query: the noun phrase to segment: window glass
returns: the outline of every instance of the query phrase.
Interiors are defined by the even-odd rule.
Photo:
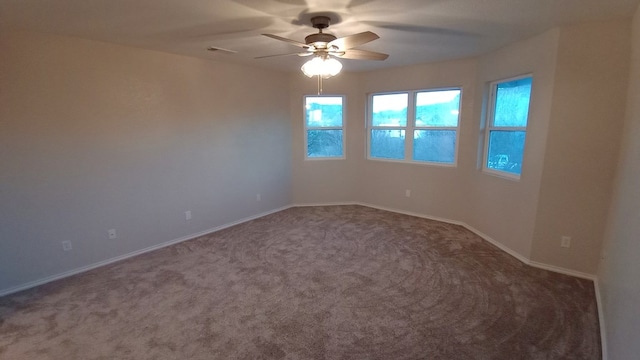
[[[515,174],[521,174],[522,161],[524,150],[526,131],[490,131],[489,139],[488,160],[487,168],[503,171]]]
[[[305,114],[306,158],[344,158],[343,100],[343,96],[305,96]]]
[[[488,110],[490,115],[487,133],[487,143],[485,157],[485,169],[506,173],[510,176],[520,177],[522,170],[527,126],[532,84],[532,76],[496,82],[491,85],[493,100]]]
[[[527,125],[532,82],[531,76],[523,79],[514,80],[497,84],[495,108],[493,126],[500,127],[506,126],[511,127],[526,127]]]
[[[414,130],[413,157],[414,160],[430,162],[447,163],[453,163],[455,159],[456,131],[452,130]]]
[[[343,157],[343,137],[342,130],[307,130],[307,142],[308,140],[307,153],[308,157]]]
[[[405,130],[388,130],[384,129],[382,130],[372,130],[370,139],[371,145],[371,157],[391,159],[404,159]]]
[[[460,90],[448,90],[444,91],[438,91],[418,92],[416,98],[416,107],[415,126],[421,126],[446,127],[457,127],[458,123],[460,103]]]
[[[306,125],[309,127],[341,127],[343,122],[342,105],[342,97],[306,97]]]
[[[406,126],[407,122],[408,93],[401,93],[399,94],[394,94],[374,95],[372,102],[372,126],[378,126],[394,127],[401,126]]]
[[[368,158],[373,159],[382,159],[415,163],[428,163],[440,165],[455,165],[456,159],[461,95],[463,90],[454,88],[416,91],[409,91],[401,93],[377,94],[370,95],[372,108],[369,114],[368,127],[369,134],[368,143]]]

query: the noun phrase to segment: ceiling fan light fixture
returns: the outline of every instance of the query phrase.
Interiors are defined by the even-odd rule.
[[[315,56],[310,60],[305,63],[301,68],[302,72],[309,77],[318,76],[326,79],[336,75],[340,72],[342,68],[342,64],[337,60],[333,58],[320,56]]]

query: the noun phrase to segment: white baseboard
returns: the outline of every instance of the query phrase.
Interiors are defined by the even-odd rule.
[[[291,207],[305,207],[324,206],[341,206],[356,205],[360,205],[359,203],[355,202],[324,202],[322,203],[302,203],[292,204]]]
[[[469,225],[461,221],[432,216],[408,211],[360,202],[330,202],[326,203],[301,203],[285,206],[219,226],[162,243],[112,258],[50,276],[6,289],[0,290],[0,297],[6,295],[24,290],[88,271],[106,265],[189,240],[233,226],[256,219],[294,207],[330,206],[357,205],[402,214],[463,226],[483,239],[527,265],[545,270],[585,279],[592,280],[594,284],[600,328],[602,353],[602,359],[607,360],[607,348],[604,317],[602,300],[597,276],[564,268],[533,261],[497,241]]]
[[[60,273],[49,276],[23,284],[9,288],[0,290],[0,296],[6,295],[24,290],[74,275],[145,253],[192,239],[255,219],[293,207],[332,206],[357,205],[428,219],[462,226],[479,236],[493,245],[524,263],[531,266],[580,278],[588,279],[594,281],[598,280],[594,275],[563,268],[533,261],[495,240],[469,225],[461,221],[427,215],[383,206],[360,202],[351,201],[346,202],[306,203],[298,203],[282,207],[265,212],[193,234],[138,250],[112,258]]]
[[[602,360],[608,360],[608,353],[606,332],[606,328],[602,298],[599,283],[597,276],[594,280],[594,284],[596,299],[598,314],[600,328],[601,344],[602,356]]]
[[[597,279],[595,275],[555,266],[542,263],[531,260],[527,257],[522,255],[471,226],[462,221],[427,215],[419,213],[361,202],[333,202],[329,203],[299,204],[292,205],[295,207],[316,206],[356,205],[363,206],[391,212],[412,216],[458,225],[462,226],[469,230],[493,245],[524,263],[530,266],[554,272],[576,277],[594,281]]]
[[[368,207],[381,210],[402,214],[417,217],[423,218],[436,221],[457,225],[465,226],[462,222],[454,220],[438,217],[407,211],[402,210],[388,207],[380,206],[367,203],[354,203],[357,205]]]
[[[510,255],[522,262],[531,266],[530,259],[522,255],[514,250],[499,242],[489,236],[469,225],[463,222],[462,226],[463,226],[483,239]]]
[[[358,202],[349,202],[347,203],[313,204],[297,204],[296,207],[308,206],[358,205],[396,213],[428,219],[462,226],[474,233],[483,239],[527,265],[538,268],[575,277],[593,281],[596,298],[596,302],[599,320],[601,340],[602,360],[608,360],[608,355],[603,307],[601,295],[597,276],[595,275],[533,261],[497,241],[466,223],[460,221],[437,217],[371,204]]]
[[[538,268],[554,272],[571,276],[575,277],[589,280],[594,281],[597,279],[597,276],[592,274],[586,273],[564,268],[546,264],[538,262],[532,260],[528,260],[528,265]]]
[[[142,249],[91,264],[46,277],[10,288],[0,290],[0,297],[21,291],[71,276],[92,270],[99,267],[123,260],[152,251],[176,244],[218,231],[246,222],[256,219],[290,208],[290,205],[285,206],[225,224],[199,232],[158,244]]]

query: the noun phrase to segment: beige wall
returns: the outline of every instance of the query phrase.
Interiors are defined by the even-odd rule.
[[[621,160],[610,217],[607,256],[600,269],[612,352],[621,358],[639,321],[635,306],[640,298],[637,248],[639,203],[640,113],[639,16],[635,17],[633,42],[628,38],[629,23],[596,23],[555,29],[474,59],[420,65],[358,74],[343,74],[325,82],[325,93],[346,95],[346,160],[304,160],[303,96],[316,94],[316,82],[296,73],[291,75],[78,39],[30,34],[0,34],[0,169],[0,291],[202,231],[290,204],[357,202],[465,222],[525,258],[573,270],[594,274],[604,228],[604,212],[608,205],[623,109],[629,42],[634,44]],[[368,92],[462,86],[463,92],[457,167],[441,167],[366,160],[365,107]],[[533,72],[534,88],[522,178],[517,182],[486,174],[479,169],[484,88],[489,81]],[[559,235],[574,237],[570,250],[559,248]],[[72,240],[74,251],[62,252],[60,241]],[[116,227],[119,239],[108,241],[106,230]],[[184,221],[185,210],[192,210],[194,219]],[[406,189],[413,190],[410,199],[403,196]]]
[[[296,81],[292,93],[292,117],[294,131],[294,203],[315,203],[353,201],[436,217],[465,222],[527,258],[531,247],[541,172],[551,105],[557,44],[559,31],[554,30],[506,48],[480,58],[421,65],[363,73],[357,78],[345,78],[349,84],[353,98],[348,100],[352,107],[354,101],[366,104],[366,93],[459,86],[463,91],[457,167],[447,167],[366,160],[365,111],[349,112],[357,117],[348,119],[351,142],[347,141],[347,160],[338,165],[336,160],[303,162],[303,142],[302,119],[293,116],[301,110],[301,98],[305,91],[312,94],[315,89],[313,80],[303,79],[308,84],[306,90]],[[480,121],[483,88],[488,81],[534,72],[536,77],[531,123],[523,179],[519,181],[507,180],[482,173],[477,168]],[[411,198],[404,196],[407,189],[411,190]],[[349,185],[353,186],[351,191],[345,191]],[[325,93],[333,91],[329,87]],[[351,182],[355,175],[355,185]]]
[[[0,195],[0,291],[109,259],[294,203],[360,202],[465,222],[527,259],[581,272],[594,273],[603,235],[607,234],[599,274],[603,299],[610,359],[633,358],[640,350],[634,337],[640,327],[640,241],[640,139],[640,8],[635,14],[631,40],[628,22],[593,23],[556,29],[474,59],[428,64],[357,74],[343,74],[325,83],[325,93],[346,95],[346,160],[304,161],[303,94],[316,94],[316,82],[297,74],[291,75],[72,38],[21,33],[0,34]],[[365,107],[367,92],[461,86],[463,93],[457,167],[452,168],[365,160]],[[534,88],[522,178],[517,182],[482,173],[479,168],[484,90],[489,81],[533,72]],[[561,234],[574,237],[570,250],[558,247]],[[72,240],[72,252],[61,251],[62,240]],[[116,227],[119,239],[108,240],[106,230]],[[618,139],[622,138],[621,156],[616,160]],[[184,219],[186,209],[194,212],[191,222]],[[605,212],[612,201],[605,234]],[[629,43],[633,45],[629,77]],[[405,188],[413,190],[411,198],[404,197]],[[617,179],[612,178],[617,163]]]
[[[325,89],[325,93],[347,94],[349,106],[347,160],[302,161],[304,153],[301,108],[303,94],[315,92],[315,82],[299,76],[292,81],[291,111],[294,133],[294,203],[358,202],[462,222],[477,230],[524,259],[588,275],[596,273],[611,188],[624,105],[629,47],[629,21],[592,23],[554,29],[474,59],[428,64],[370,72],[330,79],[334,87]],[[457,167],[446,167],[366,160],[365,111],[361,109],[367,93],[460,86],[463,92]],[[484,138],[482,121],[487,87],[490,82],[529,73],[533,74],[532,98],[522,173],[520,180],[508,179],[485,173],[480,169]],[[562,234],[573,237],[571,249],[559,247]],[[404,197],[407,189],[411,190],[411,198]]]
[[[358,198],[360,202],[438,217],[457,220],[461,219],[464,207],[460,206],[464,199],[467,186],[465,172],[470,162],[463,154],[469,153],[469,136],[473,136],[473,109],[475,85],[475,60],[462,60],[405,67],[365,73],[362,78],[362,91],[366,94],[380,92],[429,89],[449,87],[462,87],[460,122],[460,135],[458,143],[458,167],[408,164],[377,160],[366,160],[366,145],[362,146],[358,155],[361,163],[358,176]],[[366,133],[361,129],[362,144],[366,142]],[[361,123],[364,128],[366,114],[362,114]],[[405,197],[405,190],[411,190],[411,197]]]
[[[599,276],[603,305],[609,359],[636,359],[640,353],[640,343],[637,338],[640,330],[640,174],[640,8],[637,9],[633,22],[631,45],[632,50],[626,112],[620,156],[608,226],[607,239],[603,252],[604,258],[600,264]]]
[[[630,21],[617,21],[601,23],[591,23],[562,28],[559,42],[555,82],[553,86],[553,104],[540,190],[531,258],[536,261],[592,274],[596,273],[610,200],[623,122],[626,99],[630,40]],[[559,246],[562,235],[572,236],[571,247],[567,249]]]
[[[288,107],[288,83],[282,74],[250,68],[107,44],[63,37],[6,33],[0,35],[0,233],[0,291],[202,231],[288,205],[291,200],[291,131]],[[62,240],[72,240],[72,252],[62,252]],[[108,240],[106,230],[117,229],[118,239]],[[193,219],[187,222],[183,213],[192,210]],[[262,202],[256,202],[256,193],[262,194]]]
[[[347,202],[355,201],[448,218],[459,216],[459,205],[463,198],[463,192],[467,187],[462,184],[465,178],[459,174],[462,167],[454,168],[422,165],[418,166],[381,161],[366,161],[366,110],[362,105],[367,103],[367,93],[401,90],[459,86],[463,88],[463,101],[461,115],[461,144],[470,144],[463,137],[473,137],[472,121],[475,61],[470,60],[421,65],[361,74],[342,74],[338,77],[327,80],[324,85],[324,94],[347,95],[346,128],[346,160],[304,160],[304,136],[302,107],[303,95],[316,95],[317,89],[315,81],[296,74],[291,77],[291,112],[293,135],[293,199],[296,204]],[[412,191],[411,198],[404,197],[407,189]]]
[[[553,89],[558,30],[552,31],[506,48],[480,58],[421,65],[363,73],[358,78],[346,77],[352,92],[352,98],[348,100],[351,107],[355,101],[364,105],[368,93],[458,86],[463,88],[457,167],[407,164],[366,159],[366,134],[364,130],[366,114],[363,110],[352,112],[357,117],[348,119],[351,142],[347,141],[347,161],[335,166],[336,160],[303,163],[303,142],[302,119],[293,116],[301,110],[302,84],[292,90],[292,118],[294,129],[294,203],[313,203],[353,201],[436,217],[465,222],[479,229],[520,254],[528,256],[531,247],[538,191]],[[527,142],[526,176],[518,182],[503,179],[481,173],[477,169],[481,107],[483,88],[486,82],[530,72],[537,73],[531,126],[532,140]],[[315,82],[303,79],[308,84],[307,93],[315,91]],[[351,184],[356,193],[344,191]],[[411,198],[404,196],[407,189],[411,190]],[[330,172],[341,165],[339,172]],[[333,89],[327,88],[324,93],[331,93]],[[356,180],[355,185],[351,182],[354,175]],[[313,183],[314,178],[323,180]]]
[[[559,29],[554,29],[524,41],[509,46],[481,57],[478,62],[476,103],[481,105],[487,84],[493,81],[530,73],[533,74],[530,115],[528,124],[521,178],[517,181],[486,174],[479,169],[471,173],[469,184],[471,191],[467,201],[468,211],[467,223],[508,248],[527,258],[530,256],[542,167],[546,146],[553,92],[553,83],[556,71],[556,58],[559,34]],[[483,108],[479,105],[474,108],[474,131],[482,128],[481,119],[483,115]],[[467,156],[477,158],[478,149],[483,149],[483,136]]]
[[[328,79],[323,82],[323,95],[345,95],[344,115],[345,159],[319,160],[315,159],[305,160],[304,99],[304,95],[318,95],[317,79],[310,79],[299,72],[290,76],[290,110],[291,126],[293,134],[292,158],[293,164],[293,203],[298,204],[323,204],[337,202],[341,203],[355,201],[357,192],[356,187],[357,168],[360,164],[358,158],[363,153],[364,145],[362,135],[364,123],[363,116],[365,98],[359,87],[359,75],[344,73],[334,78]]]

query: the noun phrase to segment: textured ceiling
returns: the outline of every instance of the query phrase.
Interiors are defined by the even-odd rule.
[[[253,59],[257,56],[295,52],[297,47],[259,35],[269,33],[301,41],[316,30],[310,27],[309,18],[314,13],[332,12],[333,22],[328,31],[339,37],[368,30],[377,33],[381,38],[358,48],[387,53],[391,56],[385,61],[342,60],[346,71],[360,71],[474,56],[544,31],[555,26],[588,21],[621,19],[631,17],[640,0],[353,0],[349,1],[317,0],[37,0],[0,0],[0,31],[15,30],[39,31],[97,40],[228,62],[235,62],[285,71],[297,71],[305,59],[295,56],[265,59]],[[205,51],[209,45],[232,50],[238,53]]]

